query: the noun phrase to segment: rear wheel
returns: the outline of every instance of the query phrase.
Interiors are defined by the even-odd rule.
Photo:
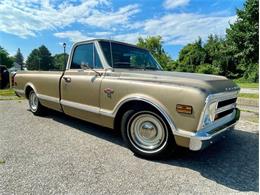
[[[29,94],[29,106],[32,113],[36,115],[40,115],[44,114],[45,108],[46,107],[42,106],[36,94],[32,89]]]
[[[153,111],[149,109],[145,110],[134,109],[128,111],[123,115],[121,127],[122,135],[124,140],[128,146],[134,153],[143,157],[151,158],[157,157],[170,152],[171,149],[174,149],[175,145],[174,139],[172,134],[164,120],[161,115],[157,112]]]

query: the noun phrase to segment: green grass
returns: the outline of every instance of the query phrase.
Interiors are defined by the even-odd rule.
[[[6,162],[4,160],[0,160],[0,164],[4,164]]]
[[[259,98],[259,94],[251,94],[245,93],[241,93],[240,92],[239,97],[243,98],[247,98],[258,99]]]
[[[0,101],[9,100],[21,100],[24,98],[16,96],[14,90],[15,89],[3,89],[5,90],[0,90]]]
[[[5,90],[0,90],[0,96],[15,96],[14,90],[12,89],[3,89]]]
[[[235,84],[237,84],[242,88],[259,88],[259,83],[253,83],[247,82],[243,82],[235,80],[233,81],[237,83]]]
[[[13,100],[19,100],[18,102],[20,103],[21,101],[20,100],[24,100],[24,98],[20,97],[11,97],[11,95],[9,99],[9,97],[7,98],[1,98],[1,95],[0,97],[0,101]]]

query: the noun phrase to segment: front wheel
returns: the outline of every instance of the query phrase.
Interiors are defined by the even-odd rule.
[[[121,126],[122,136],[124,140],[128,146],[134,153],[143,157],[150,158],[157,157],[165,154],[175,147],[174,137],[173,136],[164,120],[159,113],[155,112],[151,110],[138,110],[134,109],[126,112],[123,117]]]
[[[42,106],[35,92],[32,90],[31,92],[30,90],[29,97],[29,106],[32,113],[36,115],[40,115],[44,114],[45,110],[45,107]]]

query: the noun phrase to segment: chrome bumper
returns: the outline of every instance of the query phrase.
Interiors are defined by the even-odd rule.
[[[208,146],[216,141],[220,138],[224,136],[225,136],[226,133],[235,126],[240,117],[240,110],[236,108],[233,112],[231,118],[232,119],[227,122],[223,122],[222,124],[209,127],[199,130],[199,131],[190,137],[190,141],[189,148],[190,150],[197,151],[202,149]]]

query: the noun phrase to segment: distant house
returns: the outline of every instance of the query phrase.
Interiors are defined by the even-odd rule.
[[[14,62],[12,67],[8,69],[10,73],[11,72],[16,72],[20,70],[21,70],[21,65],[15,62]],[[22,69],[25,70],[26,70],[26,67],[23,65]]]

